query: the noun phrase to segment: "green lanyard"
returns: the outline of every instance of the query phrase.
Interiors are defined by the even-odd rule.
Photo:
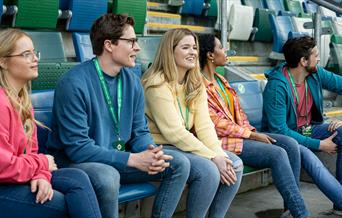
[[[297,106],[298,107],[300,103],[300,101],[296,87],[294,81],[292,74],[290,71],[290,68],[288,68],[288,73],[291,83],[293,90],[295,94]],[[305,115],[307,123],[308,125],[308,112],[307,108],[308,98],[308,88],[307,83],[305,78],[304,82],[305,86],[305,110],[306,114]]]
[[[225,98],[222,96],[221,92],[218,92],[219,96],[220,94],[221,99],[225,100],[225,99],[226,97],[226,99],[228,103],[228,107],[230,110],[230,107],[231,103],[227,92],[226,91],[226,90],[221,81],[220,78],[218,78],[215,74],[215,78],[220,87],[220,89],[221,89],[225,96]]]
[[[187,105],[186,108],[186,115],[185,126],[188,131],[189,129],[189,109]],[[184,116],[182,110],[179,98],[177,97],[178,106],[183,120],[184,120]]]
[[[121,140],[120,135],[120,114],[122,106],[122,85],[121,74],[118,78],[117,83],[117,99],[118,109],[117,116],[115,113],[112,100],[111,99],[109,92],[108,87],[105,81],[102,70],[101,69],[99,63],[97,59],[93,59],[97,72],[101,85],[102,90],[107,104],[109,110],[114,123],[115,130],[117,137],[119,141]]]

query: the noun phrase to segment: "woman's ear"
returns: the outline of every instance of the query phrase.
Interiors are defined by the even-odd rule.
[[[4,58],[0,58],[0,67],[3,69],[7,70],[7,64]]]
[[[207,52],[207,59],[211,61],[214,60],[214,54],[211,52]]]

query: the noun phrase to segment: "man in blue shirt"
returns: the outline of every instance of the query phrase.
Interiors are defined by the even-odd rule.
[[[312,37],[305,36],[302,37],[290,39],[284,44],[283,49],[286,63],[278,66],[266,73],[268,81],[263,94],[263,130],[290,136],[297,140],[300,145],[302,163],[304,168],[322,191],[334,204],[334,213],[342,216],[342,159],[341,155],[342,151],[342,122],[339,120],[334,120],[329,123],[323,123],[323,88],[342,95],[342,77],[332,73],[317,65],[319,58],[319,53],[314,40]],[[336,179],[334,178],[310,149],[319,150],[329,153],[337,153],[336,172]]]
[[[53,111],[52,131],[48,141],[48,149],[55,157],[58,163],[63,166],[70,166],[82,169],[89,175],[98,199],[103,218],[118,217],[118,197],[120,184],[150,181],[155,180],[162,182],[155,200],[152,213],[152,217],[171,217],[176,207],[188,177],[190,165],[188,159],[179,152],[162,149],[162,145],[156,148],[151,137],[144,114],[144,95],[140,80],[128,67],[134,67],[136,56],[140,50],[133,27],[134,23],[133,18],[125,15],[106,14],[97,19],[91,29],[90,37],[92,42],[93,51],[96,57],[77,66],[62,76],[56,87]]]

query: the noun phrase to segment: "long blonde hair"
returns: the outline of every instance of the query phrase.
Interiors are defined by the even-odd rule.
[[[162,38],[155,57],[154,61],[151,66],[143,76],[142,79],[142,83],[145,89],[156,87],[160,86],[166,82],[175,88],[175,86],[178,81],[178,72],[176,62],[175,63],[174,50],[175,48],[182,39],[186,36],[190,35],[194,37],[197,48],[197,53],[199,54],[198,48],[199,50],[198,41],[196,36],[191,30],[184,28],[180,28],[167,31]],[[194,102],[200,95],[204,88],[202,84],[202,78],[200,72],[199,62],[197,56],[196,66],[192,69],[187,72],[184,79],[185,89],[185,94],[186,106],[192,107]],[[158,76],[164,80],[158,84],[151,84],[147,81],[153,81],[153,77],[154,78]]]
[[[30,86],[29,82],[20,90],[16,90],[9,82],[7,78],[9,71],[0,66],[0,87],[4,88],[5,92],[8,97],[11,104],[18,112],[21,118],[23,125],[25,129],[25,133],[30,142],[31,142],[34,126],[35,120],[32,114],[32,105],[31,100],[29,96]],[[16,29],[8,28],[0,31],[0,59],[6,63],[6,56],[11,55],[15,49],[17,41],[24,36],[29,37],[27,34],[20,30]]]

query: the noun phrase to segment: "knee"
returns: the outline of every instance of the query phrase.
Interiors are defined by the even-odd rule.
[[[199,171],[200,176],[202,180],[207,181],[205,182],[209,185],[208,186],[218,187],[218,186],[220,182],[220,174],[219,170],[215,164],[211,161],[209,159],[205,165],[197,166],[200,168]]]
[[[271,156],[272,160],[272,161],[276,162],[280,162],[284,163],[284,160],[288,160],[288,156],[286,150],[280,147],[274,147],[274,151],[272,153],[273,155]]]
[[[188,177],[190,172],[190,162],[188,158],[180,152],[176,151],[165,151],[165,153],[172,156],[173,158],[170,162],[170,168],[174,174],[175,172],[185,178],[185,181]]]

